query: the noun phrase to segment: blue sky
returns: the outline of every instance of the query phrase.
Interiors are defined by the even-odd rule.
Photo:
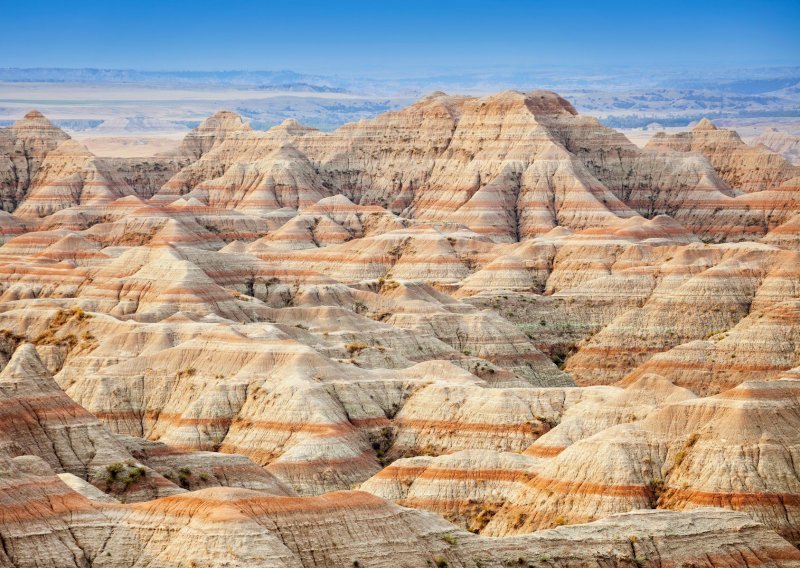
[[[440,2],[411,0],[250,2],[246,1],[71,1],[1,0],[3,27],[0,37],[0,67],[84,67],[159,70],[261,70],[288,69],[312,73],[366,75],[484,69],[499,66],[527,68],[543,65],[622,66],[707,65],[746,66],[800,63],[800,1],[706,1],[698,0],[582,1],[465,0]]]

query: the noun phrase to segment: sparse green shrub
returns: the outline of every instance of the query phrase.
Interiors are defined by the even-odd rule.
[[[184,466],[178,469],[178,482],[181,487],[188,489],[190,485],[190,480],[188,479],[192,476],[192,472],[189,468]]]
[[[123,464],[119,462],[115,462],[106,466],[106,470],[108,474],[112,479],[116,478],[118,474],[122,472],[124,468]]]
[[[137,482],[146,475],[146,469],[143,467],[139,467],[135,466],[127,469],[127,476],[125,480],[124,480],[126,485],[130,485]]]

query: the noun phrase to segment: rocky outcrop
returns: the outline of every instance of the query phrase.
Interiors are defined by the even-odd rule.
[[[800,267],[794,166],[704,122],[688,136],[660,138],[644,151],[548,91],[469,98],[434,94],[406,108],[323,133],[290,120],[265,132],[253,131],[233,113],[218,113],[187,136],[181,157],[129,160],[96,158],[35,114],[0,132],[0,173],[25,163],[31,173],[2,180],[6,212],[0,224],[0,564],[87,566],[222,564],[294,566],[723,565],[792,565],[798,554],[780,536],[798,542],[797,469]]]
[[[652,142],[650,150],[641,150],[618,133],[599,124],[595,119],[580,117],[567,101],[553,93],[538,91],[529,93],[507,92],[479,99],[434,94],[409,107],[325,133],[287,123],[264,133],[237,133],[220,143],[164,186],[162,198],[188,193],[209,204],[256,213],[274,211],[283,207],[303,208],[325,196],[340,193],[359,205],[380,205],[404,217],[461,223],[496,241],[514,241],[542,235],[558,225],[576,229],[606,226],[638,214],[651,218],[661,214],[670,215],[708,240],[730,239],[728,226],[734,223],[750,227],[741,237],[751,238],[784,221],[797,207],[790,180],[798,174],[781,158],[747,146],[738,139],[697,143],[720,148],[719,155],[742,155],[732,158],[749,177],[741,181],[733,166],[719,163],[710,149],[703,154],[685,154],[693,145]],[[760,193],[755,197],[743,197],[737,189]],[[705,123],[697,131],[706,133]]]
[[[769,128],[764,130],[760,136],[753,143],[759,144],[774,152],[779,154],[795,165],[800,165],[800,137],[788,133],[774,128]]]
[[[42,459],[52,471],[72,474],[81,479],[89,481],[106,492],[120,494],[127,500],[142,500],[181,492],[178,487],[149,468],[136,461],[116,439],[87,411],[75,403],[59,388],[40,360],[32,344],[22,344],[0,374],[0,453],[10,456],[35,455]]]
[[[689,132],[668,135],[662,132],[656,133],[646,147],[661,150],[674,150],[680,152],[692,152],[700,154],[707,158],[714,168],[730,187],[748,193],[757,192],[776,188],[800,175],[800,167],[794,166],[784,158],[762,146],[749,146],[743,142],[735,131],[717,128],[709,119],[703,119]],[[797,179],[791,185],[797,188]]]
[[[34,218],[47,216],[59,210],[76,205],[96,205],[108,203],[116,199],[134,194],[134,192],[112,167],[92,155],[84,146],[73,140],[66,140],[50,151],[40,165],[36,177],[33,178],[24,201],[15,209],[15,214],[23,218]]]
[[[2,209],[11,212],[23,201],[45,157],[62,142],[69,139],[68,135],[53,125],[39,111],[31,111],[9,128],[0,128],[0,190],[2,194]]]
[[[711,566],[742,561],[775,567],[800,565],[800,555],[790,544],[743,515],[718,509],[702,509],[690,512],[637,512],[578,527],[563,527],[533,535],[501,539],[488,539],[462,531],[437,516],[402,508],[362,492],[340,492],[314,498],[276,497],[240,489],[209,489],[135,505],[119,505],[93,502],[75,492],[54,477],[34,476],[15,471],[13,485],[4,483],[0,495],[5,505],[0,530],[4,544],[0,558],[6,564],[17,566],[135,566],[143,561],[153,566],[178,567],[191,562],[217,564],[233,562],[241,566],[296,566],[300,567],[373,566],[418,566],[432,564],[463,567],[479,565],[497,567],[554,558],[563,566],[654,566],[669,562],[681,565]],[[36,510],[35,516],[20,513]]]
[[[195,490],[219,486],[249,489],[274,495],[295,495],[294,491],[263,468],[241,455],[204,451],[191,452],[172,447],[166,444],[118,434],[118,439],[135,458],[173,482],[186,489]]]
[[[398,459],[361,485],[360,489],[390,500],[404,506],[432,511],[440,514],[452,522],[472,532],[479,533],[506,503],[514,500],[533,476],[539,465],[537,458],[510,452],[496,452],[492,450],[464,450],[436,457],[426,456]]]
[[[156,156],[144,158],[103,158],[104,164],[134,190],[136,195],[144,199],[148,199],[158,192],[163,185],[179,171],[190,163],[190,159],[179,157],[165,157]]]
[[[628,310],[614,318],[609,324],[583,344],[564,368],[581,384],[614,383],[656,354],[695,340],[706,340],[733,328],[751,313],[766,311],[782,301],[794,297],[794,287],[797,277],[793,253],[775,248],[764,248],[760,245],[749,245],[716,247],[688,246],[662,265],[657,271],[658,278],[650,281],[654,287],[641,308]],[[769,345],[764,360],[775,360],[775,353]],[[787,354],[790,360],[784,370],[796,366],[789,347]],[[664,321],[664,314],[681,313],[681,317]],[[637,346],[632,349],[621,347],[632,342]],[[690,376],[682,386],[690,386]],[[659,332],[651,332],[657,325]]]
[[[246,132],[250,130],[250,126],[241,120],[240,116],[230,111],[219,111],[212,116],[204,120],[185,137],[179,150],[180,154],[186,155],[193,159],[198,159],[223,141],[229,136],[234,135],[239,132]]]
[[[714,503],[745,512],[794,541],[798,541],[796,500],[798,473],[794,465],[798,450],[795,432],[797,425],[797,380],[785,379],[779,381],[746,383],[713,397],[689,400],[664,406],[637,423],[616,426],[572,444],[539,469],[523,491],[494,516],[486,529],[487,534],[505,534],[523,532],[567,522],[583,522],[615,512],[651,507],[687,509]]]
[[[149,198],[171,177],[190,162],[187,158],[156,157],[147,159],[98,158],[51,123],[39,111],[32,111],[10,127],[0,129],[0,190],[3,210],[16,213],[23,218],[44,217],[62,209],[75,205],[93,205],[110,201],[121,196],[134,195]]]

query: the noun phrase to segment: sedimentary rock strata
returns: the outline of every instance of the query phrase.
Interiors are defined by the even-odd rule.
[[[473,97],[433,94],[408,107],[324,133],[289,120],[267,131],[254,130],[234,112],[221,111],[194,128],[175,155],[126,159],[95,156],[34,111],[0,134],[0,564],[14,566],[202,566],[470,566],[798,565],[800,473],[798,371],[800,367],[800,208],[797,165],[704,120],[691,133],[657,137],[643,150],[549,91]]]
[[[747,382],[713,397],[691,399],[665,405],[638,422],[615,426],[571,444],[540,468],[524,490],[494,516],[486,530],[490,534],[507,534],[572,522],[583,522],[615,512],[652,507],[686,509],[715,503],[739,510],[743,510],[794,541],[799,540],[796,526],[798,473],[794,464],[797,453],[797,379],[783,379],[769,382]]]
[[[800,162],[800,137],[788,133],[775,128],[767,128],[754,142],[754,144],[760,144],[772,151],[781,155],[789,161],[796,165]]]
[[[431,514],[403,508],[362,492],[340,492],[313,498],[277,497],[240,489],[210,489],[133,505],[112,504],[90,500],[73,491],[56,477],[36,476],[13,470],[15,485],[2,487],[7,512],[36,511],[35,515],[16,516],[13,524],[4,522],[2,559],[5,564],[25,567],[40,565],[65,566],[135,566],[142,562],[169,567],[189,564],[234,562],[242,566],[422,566],[432,564],[464,567],[478,564],[495,567],[557,560],[561,566],[657,565],[666,559],[682,565],[713,566],[742,562],[770,566],[797,566],[800,562],[798,551],[772,532],[743,515],[719,509],[702,509],[690,512],[634,513],[613,517],[597,523],[496,540],[468,533]]]
[[[786,159],[762,146],[749,146],[743,142],[735,131],[717,128],[709,119],[703,119],[691,131],[670,136],[660,132],[655,135],[648,144],[648,148],[661,149],[698,153],[706,157],[723,179],[732,187],[748,193],[761,191],[777,187],[800,175],[800,168],[794,166]]]
[[[136,461],[114,437],[88,412],[70,399],[58,386],[45,368],[32,345],[26,344],[18,348],[0,375],[0,391],[2,411],[2,450],[4,456],[34,456],[43,461],[51,471],[67,473],[88,481],[112,493],[122,493],[126,499],[140,500],[173,494],[181,491],[174,484]]]

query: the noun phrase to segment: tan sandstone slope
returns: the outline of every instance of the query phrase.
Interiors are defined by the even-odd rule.
[[[800,418],[800,216],[797,167],[761,146],[746,146],[736,134],[703,122],[688,134],[657,137],[643,150],[550,91],[509,92],[478,98],[434,93],[405,108],[323,132],[289,120],[266,131],[254,130],[232,111],[217,112],[186,136],[178,155],[150,158],[106,158],[93,155],[34,111],[0,134],[0,564],[11,566],[507,566],[797,566],[799,534]]]

